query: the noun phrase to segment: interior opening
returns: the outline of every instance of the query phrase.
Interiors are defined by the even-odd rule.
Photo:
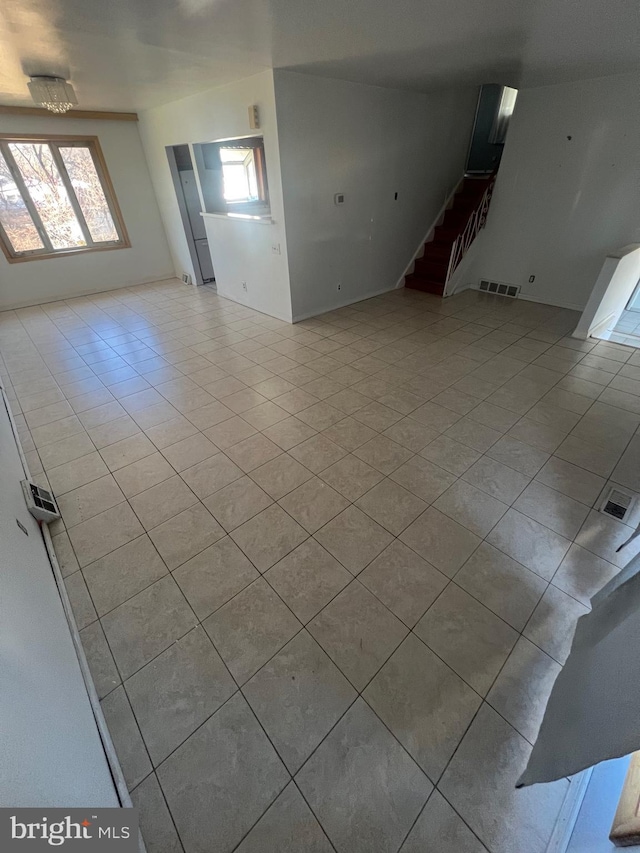
[[[586,306],[574,334],[576,338],[596,338],[617,344],[640,348],[640,244],[631,244],[610,253],[605,259]]]
[[[197,144],[193,146],[194,155],[206,213],[264,217],[270,215],[270,209],[263,137],[257,136]]]
[[[220,148],[220,154],[223,176],[223,195],[226,202],[233,204],[252,202],[259,200],[254,152],[252,148]]]
[[[640,349],[640,281],[639,279],[631,296],[618,317],[613,317],[608,328],[602,331],[598,336],[602,339],[635,347]]]
[[[499,167],[503,152],[510,120],[515,108],[518,92],[516,88],[495,84],[485,84],[480,87],[466,165],[466,175],[486,175],[496,172]]]
[[[194,272],[196,285],[215,283],[215,275],[205,225],[202,216],[202,204],[189,145],[184,144],[167,147],[167,154],[174,187]]]

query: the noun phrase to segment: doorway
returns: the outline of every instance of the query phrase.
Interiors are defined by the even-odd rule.
[[[639,281],[627,305],[625,310],[632,312],[640,313],[640,281]],[[638,319],[640,323],[640,318],[638,318]]]
[[[630,244],[607,255],[573,336],[585,340],[590,337],[605,340],[614,343],[640,348],[640,244]]]
[[[475,175],[486,175],[496,172],[499,168],[511,116],[514,110],[518,92],[516,88],[494,84],[485,84],[480,87],[466,167],[466,174]]]
[[[198,285],[215,283],[215,276],[204,221],[201,215],[202,209],[190,148],[187,144],[166,147],[170,169],[196,279]]]
[[[625,344],[640,348],[640,280],[636,285],[635,289],[615,323],[606,332],[607,336],[606,339],[611,341]]]

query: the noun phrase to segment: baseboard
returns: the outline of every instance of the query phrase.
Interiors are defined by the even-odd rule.
[[[72,292],[59,295],[42,297],[34,299],[6,305],[0,303],[0,312],[15,310],[63,301],[104,293],[114,292],[113,291],[150,283],[177,279],[175,272],[158,275],[116,285],[115,287],[106,288],[102,286],[97,288],[92,288],[78,292]]]
[[[463,283],[457,288],[449,293],[443,294],[443,298],[447,299],[455,295],[459,295],[464,292],[468,290],[478,290],[479,288],[474,286],[472,283]]]
[[[78,662],[105,755],[121,807],[130,808],[133,806],[126,783],[101,706],[84,650],[69,597],[55,552],[48,524],[41,522],[40,527],[47,554],[58,590]],[[24,474],[27,479],[31,479],[28,463],[21,442],[12,409],[4,390],[0,387],[0,404],[5,407]],[[33,479],[38,480],[37,476]]]
[[[387,287],[353,298],[347,299],[335,304],[321,308],[312,312],[296,315],[293,318],[293,323],[295,323],[325,314],[339,309],[354,304],[391,292],[397,289],[397,285]]]
[[[617,312],[613,310],[606,318],[595,325],[590,327],[588,331],[588,337],[597,337],[600,332],[607,330],[610,322],[615,317]]]
[[[556,301],[552,301],[547,298],[543,298],[528,294],[521,291],[516,300],[513,301],[528,301],[548,305],[559,308],[581,312],[584,310],[584,306],[579,306],[573,303],[565,303]],[[479,290],[479,286],[475,284],[463,289],[470,289]],[[482,276],[482,278],[492,278],[487,276]],[[456,291],[456,295],[461,292],[463,291]]]
[[[443,205],[427,231],[424,237],[418,245],[411,258],[404,272],[396,284],[395,289],[402,287],[406,276],[410,273],[412,267],[419,256],[420,251],[429,240],[437,226],[443,218],[446,211],[450,206],[457,191],[460,185],[464,180],[464,175],[456,184],[451,192],[447,197]]]
[[[549,305],[560,308],[580,312],[584,311],[584,305],[581,306],[574,303],[566,303],[555,301],[551,301],[546,298],[541,298],[528,294],[524,294],[521,292],[518,297],[518,299],[538,303]]]
[[[474,288],[473,280],[469,280],[469,273],[474,267],[474,261],[477,261],[478,246],[483,236],[482,230],[476,237],[454,270],[449,280],[445,286],[445,291],[443,295],[445,298]]]
[[[587,789],[594,768],[588,768],[573,777],[565,798],[560,809],[550,840],[546,849],[546,853],[566,853]]]
[[[221,289],[218,284],[217,291],[218,296],[255,311],[264,315],[272,317],[288,324],[296,321],[290,318],[292,317],[283,315],[277,312],[261,310],[248,302],[242,301],[235,296]]]

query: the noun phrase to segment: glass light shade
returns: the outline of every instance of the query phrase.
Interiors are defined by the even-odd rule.
[[[29,79],[28,87],[34,102],[54,113],[61,114],[65,113],[78,103],[72,85],[63,79],[58,77],[36,76]]]

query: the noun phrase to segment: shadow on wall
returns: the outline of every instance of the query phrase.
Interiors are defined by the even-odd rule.
[[[525,22],[521,28],[508,27],[480,40],[475,32],[462,39],[458,30],[454,41],[438,45],[432,44],[426,54],[424,47],[391,51],[384,48],[368,54],[360,52],[357,56],[283,66],[283,70],[380,87],[425,93],[425,85],[432,84],[431,92],[470,87],[475,89],[483,82],[491,80],[517,83],[522,77],[523,67],[521,49],[526,46]],[[488,68],[486,59],[492,56],[492,64]],[[513,48],[505,52],[505,44],[510,44]],[[452,72],[453,67],[460,69],[459,73]],[[411,76],[416,82],[412,87]]]
[[[637,191],[640,169],[637,146],[637,131],[640,121],[640,102],[637,97],[640,73],[520,90],[507,139],[481,249],[469,278],[483,278],[522,286],[520,297],[582,311],[585,307],[606,256],[619,247],[640,242],[640,196]]]

